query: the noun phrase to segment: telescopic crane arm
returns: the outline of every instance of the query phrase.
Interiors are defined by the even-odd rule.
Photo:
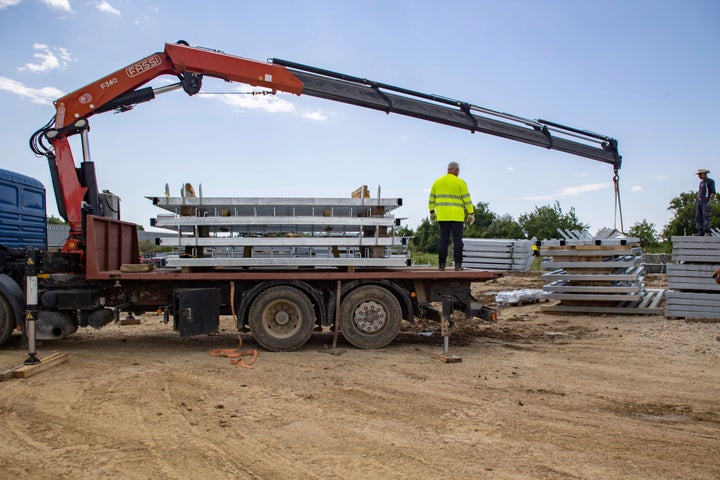
[[[35,153],[45,155],[48,159],[59,212],[70,224],[70,237],[63,250],[83,253],[83,219],[85,214],[103,215],[93,164],[90,157],[88,137],[90,115],[111,111],[127,111],[137,104],[154,99],[157,94],[181,88],[190,96],[200,92],[203,75],[292,94],[312,96],[391,113],[395,113],[477,132],[484,133],[592,159],[613,165],[616,173],[621,164],[617,141],[610,137],[542,120],[533,120],[499,112],[445,97],[422,93],[365,79],[278,59],[262,62],[229,55],[218,51],[189,46],[185,41],[174,44],[167,43],[163,52],[154,53],[58,99],[55,103],[56,111],[55,118],[31,137],[31,147]],[[75,165],[68,138],[76,133],[81,135],[83,160],[79,168]],[[178,76],[178,83],[155,89],[141,86],[162,75]]]
[[[303,83],[302,94],[318,97],[382,111],[404,115],[468,130],[473,133],[479,132],[585,157],[613,165],[616,169],[620,169],[621,161],[616,140],[607,136],[573,128],[542,120],[534,120],[492,110],[455,99],[413,91],[408,89],[273,58],[272,64],[286,66],[291,73]],[[575,139],[558,137],[553,134],[569,136]]]

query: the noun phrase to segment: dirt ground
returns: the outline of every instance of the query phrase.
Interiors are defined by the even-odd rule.
[[[358,350],[340,340],[341,356],[324,351],[332,342],[331,333],[317,333],[302,350],[290,353],[261,352],[252,369],[233,367],[227,358],[209,356],[211,349],[237,346],[231,320],[224,319],[221,335],[182,339],[156,315],[144,316],[141,325],[110,325],[100,330],[84,329],[64,340],[41,342],[39,353],[57,350],[69,353],[69,361],[32,377],[0,383],[0,478],[39,479],[570,479],[720,479],[720,323],[689,322],[654,316],[569,316],[541,313],[542,303],[499,308],[498,323],[459,318],[450,341],[450,353],[461,357],[462,363],[443,364],[430,355],[443,352],[437,324],[426,322],[406,326],[394,342],[382,350]],[[519,274],[475,286],[476,293],[492,303],[496,291],[542,287],[538,274]],[[17,341],[0,348],[0,371],[21,363],[26,355]],[[251,337],[243,336],[247,348],[255,347]]]

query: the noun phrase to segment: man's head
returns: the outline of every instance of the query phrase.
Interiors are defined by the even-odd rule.
[[[449,174],[452,174],[457,176],[459,173],[459,165],[458,163],[453,161],[448,164],[448,168],[447,170]]]
[[[702,178],[706,177],[709,172],[710,174],[710,171],[706,169],[698,169],[696,173],[700,178]]]

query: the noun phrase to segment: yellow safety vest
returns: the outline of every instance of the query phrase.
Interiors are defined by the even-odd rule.
[[[472,214],[474,209],[466,182],[460,178],[452,174],[446,174],[435,181],[431,188],[429,199],[429,210],[435,212],[438,221],[458,221],[463,222],[465,219],[465,212]]]

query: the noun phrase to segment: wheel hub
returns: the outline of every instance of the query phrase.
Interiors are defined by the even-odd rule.
[[[281,325],[287,325],[290,320],[290,315],[285,311],[278,311],[275,315],[274,320],[276,324]]]
[[[278,301],[268,306],[263,315],[263,322],[266,328],[275,335],[287,335],[292,333],[299,328],[299,313],[293,304],[288,302]]]
[[[387,314],[383,305],[375,301],[364,301],[355,309],[354,322],[358,329],[364,333],[374,333],[379,331],[385,326],[386,322]]]

